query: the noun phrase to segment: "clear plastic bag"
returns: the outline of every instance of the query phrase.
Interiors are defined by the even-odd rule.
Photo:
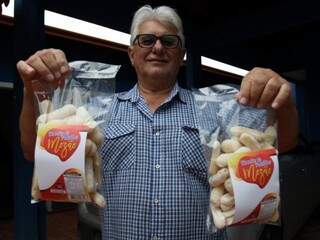
[[[109,111],[115,91],[115,78],[120,66],[93,62],[79,61],[69,63],[72,70],[71,76],[66,80],[63,88],[42,89],[40,84],[33,83],[35,98],[39,107],[39,112],[37,120],[37,136],[35,152],[35,161],[32,188],[31,193],[33,200],[44,200],[74,202],[92,202],[101,207],[105,206],[105,199],[99,192],[101,180],[101,159],[98,151],[103,142],[104,138],[99,126],[107,121],[109,116]]]
[[[280,193],[277,142],[277,131],[274,111],[254,108],[242,105],[236,101],[235,94],[239,91],[233,87],[222,85],[216,85],[211,87],[193,90],[200,128],[199,133],[205,156],[208,162],[208,179],[210,186],[210,207],[208,215],[208,228],[211,232],[228,226],[252,223],[258,223],[275,222],[279,225],[279,211]]]

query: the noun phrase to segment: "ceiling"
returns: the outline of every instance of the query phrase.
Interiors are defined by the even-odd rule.
[[[219,1],[205,0],[189,1],[181,0],[167,1],[153,0],[145,1],[139,0],[93,1],[81,1],[71,0],[62,2],[50,1],[45,2],[46,9],[129,33],[130,24],[135,10],[146,3],[152,6],[167,5],[174,7],[183,19],[187,45],[187,49],[193,48],[202,55],[250,70],[254,66],[268,67],[282,73],[289,73],[294,80],[301,80],[305,77],[303,73],[310,48],[309,39],[312,38],[312,33],[320,31],[320,14],[314,1],[309,0],[301,1],[286,0],[234,1],[227,0]]]

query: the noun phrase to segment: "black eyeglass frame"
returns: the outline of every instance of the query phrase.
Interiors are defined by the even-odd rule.
[[[139,47],[144,48],[152,48],[156,44],[157,40],[160,40],[161,43],[164,48],[171,49],[175,49],[179,46],[182,47],[182,43],[181,39],[178,35],[172,34],[168,34],[160,36],[157,36],[153,34],[138,34],[135,38],[133,42],[133,43],[138,42]],[[167,45],[163,43],[163,37],[168,37],[166,36],[173,37],[177,38],[178,42],[177,40],[177,44],[172,47],[165,46]],[[140,40],[139,40],[141,36],[151,36],[155,39],[154,40],[153,44],[149,46],[144,46],[146,45],[141,44]]]

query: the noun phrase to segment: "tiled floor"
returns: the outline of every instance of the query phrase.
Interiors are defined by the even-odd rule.
[[[48,213],[48,240],[77,240],[77,209],[69,209],[67,210],[62,210]],[[320,222],[319,218],[320,214],[320,208],[308,221],[293,240],[320,240]],[[11,221],[0,221],[0,240],[14,240],[13,226]]]
[[[48,223],[47,227],[48,235],[48,240],[74,240],[78,239],[77,234],[77,216],[76,209],[72,209],[70,210],[62,210],[54,212],[48,213]],[[14,240],[14,237],[12,221],[4,221],[0,223],[0,240]]]
[[[76,210],[74,209],[72,210],[64,211],[53,213],[48,214],[48,240],[74,240],[78,239],[77,236],[77,217]]]

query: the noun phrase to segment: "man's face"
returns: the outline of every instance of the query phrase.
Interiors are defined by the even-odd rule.
[[[149,48],[141,48],[136,40],[134,45],[128,49],[128,53],[131,61],[135,69],[138,76],[138,80],[142,81],[150,79],[154,80],[165,81],[175,81],[179,69],[182,63],[185,50],[181,48],[180,44],[175,48],[168,48],[164,47],[159,39],[158,39],[153,47]],[[139,34],[153,34],[158,37],[165,35],[177,35],[177,30],[169,24],[162,23],[158,21],[154,20],[150,20],[145,22],[140,25],[139,30]]]

